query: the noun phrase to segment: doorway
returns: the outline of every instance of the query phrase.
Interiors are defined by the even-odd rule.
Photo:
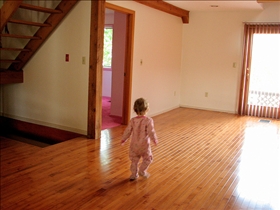
[[[134,35],[134,28],[135,12],[131,10],[124,8],[102,1],[93,1],[92,4],[91,26],[90,55],[89,81],[88,118],[88,125],[87,134],[88,138],[97,139],[101,137],[102,123],[102,70],[103,72],[102,63],[102,57],[100,60],[98,55],[102,55],[103,47],[103,41],[101,41],[101,36],[103,40],[104,29],[103,31],[105,16],[104,18],[106,8],[120,12],[126,14],[127,20],[126,28],[125,45],[124,65],[123,80],[123,96],[121,99],[123,104],[122,107],[122,124],[127,125],[130,119],[131,94],[132,72],[133,43]]]
[[[124,73],[125,53],[126,45],[127,15],[123,13],[113,10],[106,8],[105,11],[104,43],[103,48],[103,65],[102,88],[102,130],[118,126],[122,124],[123,106]]]
[[[245,45],[243,69],[243,82],[241,88],[241,95],[242,95],[239,112],[244,115],[280,119],[280,63],[279,59],[280,55],[280,35],[279,24],[277,29],[277,25],[254,25],[245,25]]]

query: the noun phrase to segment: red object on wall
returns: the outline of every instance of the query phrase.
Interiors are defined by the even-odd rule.
[[[65,59],[66,62],[69,62],[69,54],[66,54]]]

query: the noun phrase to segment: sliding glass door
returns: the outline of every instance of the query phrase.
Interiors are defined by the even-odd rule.
[[[244,59],[242,80],[239,109],[239,114],[244,115],[280,119],[280,40],[280,25],[249,25],[251,24],[245,26],[245,36]]]

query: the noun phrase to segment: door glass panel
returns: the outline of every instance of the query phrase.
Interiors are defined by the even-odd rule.
[[[280,34],[254,34],[253,40],[252,57],[250,77],[249,93],[248,100],[248,104],[257,106],[274,107],[279,107],[280,99],[280,38]]]

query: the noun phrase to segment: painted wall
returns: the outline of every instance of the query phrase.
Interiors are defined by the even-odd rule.
[[[280,11],[279,4],[272,3],[264,5],[264,10],[251,12],[247,11],[237,12],[190,12],[190,23],[183,26],[182,64],[181,81],[181,97],[180,106],[187,107],[226,112],[233,113],[237,113],[240,81],[241,77],[242,57],[243,32],[244,22],[280,22]]]
[[[146,98],[150,104],[150,111],[148,115],[153,116],[175,108],[179,107],[180,93],[180,78],[181,62],[182,40],[182,20],[179,18],[151,8],[135,2],[129,1],[112,1],[111,3],[136,11],[135,24],[134,46],[132,84],[132,107],[135,100],[140,97]],[[135,116],[132,110],[131,112],[132,116]]]
[[[112,61],[112,79],[111,102],[111,110],[110,114],[114,116],[118,116],[122,117],[123,99],[124,74],[125,62],[126,31],[127,21],[127,15],[119,12],[115,12],[114,15],[114,27],[113,38]]]
[[[111,92],[112,86],[111,88],[112,78],[112,73],[111,68],[109,69],[108,70],[103,68],[102,83],[102,96],[109,97],[111,97]]]
[[[58,28],[39,50],[24,68],[24,84],[14,84],[1,86],[2,95],[1,102],[3,114],[12,118],[63,129],[80,133],[86,134],[87,124],[88,71],[90,20],[90,1],[79,1]],[[181,19],[152,9],[135,2],[131,2],[121,1],[119,5],[136,11],[136,15],[134,45],[134,50],[132,88],[132,101],[139,97],[144,97],[148,99],[151,106],[149,115],[155,115],[169,110],[179,106],[180,76],[181,63],[182,27]],[[70,54],[70,62],[65,62],[65,54]],[[86,59],[86,64],[82,64],[82,59],[83,55]],[[139,65],[142,58],[144,65]],[[176,96],[173,95],[176,90]]]

